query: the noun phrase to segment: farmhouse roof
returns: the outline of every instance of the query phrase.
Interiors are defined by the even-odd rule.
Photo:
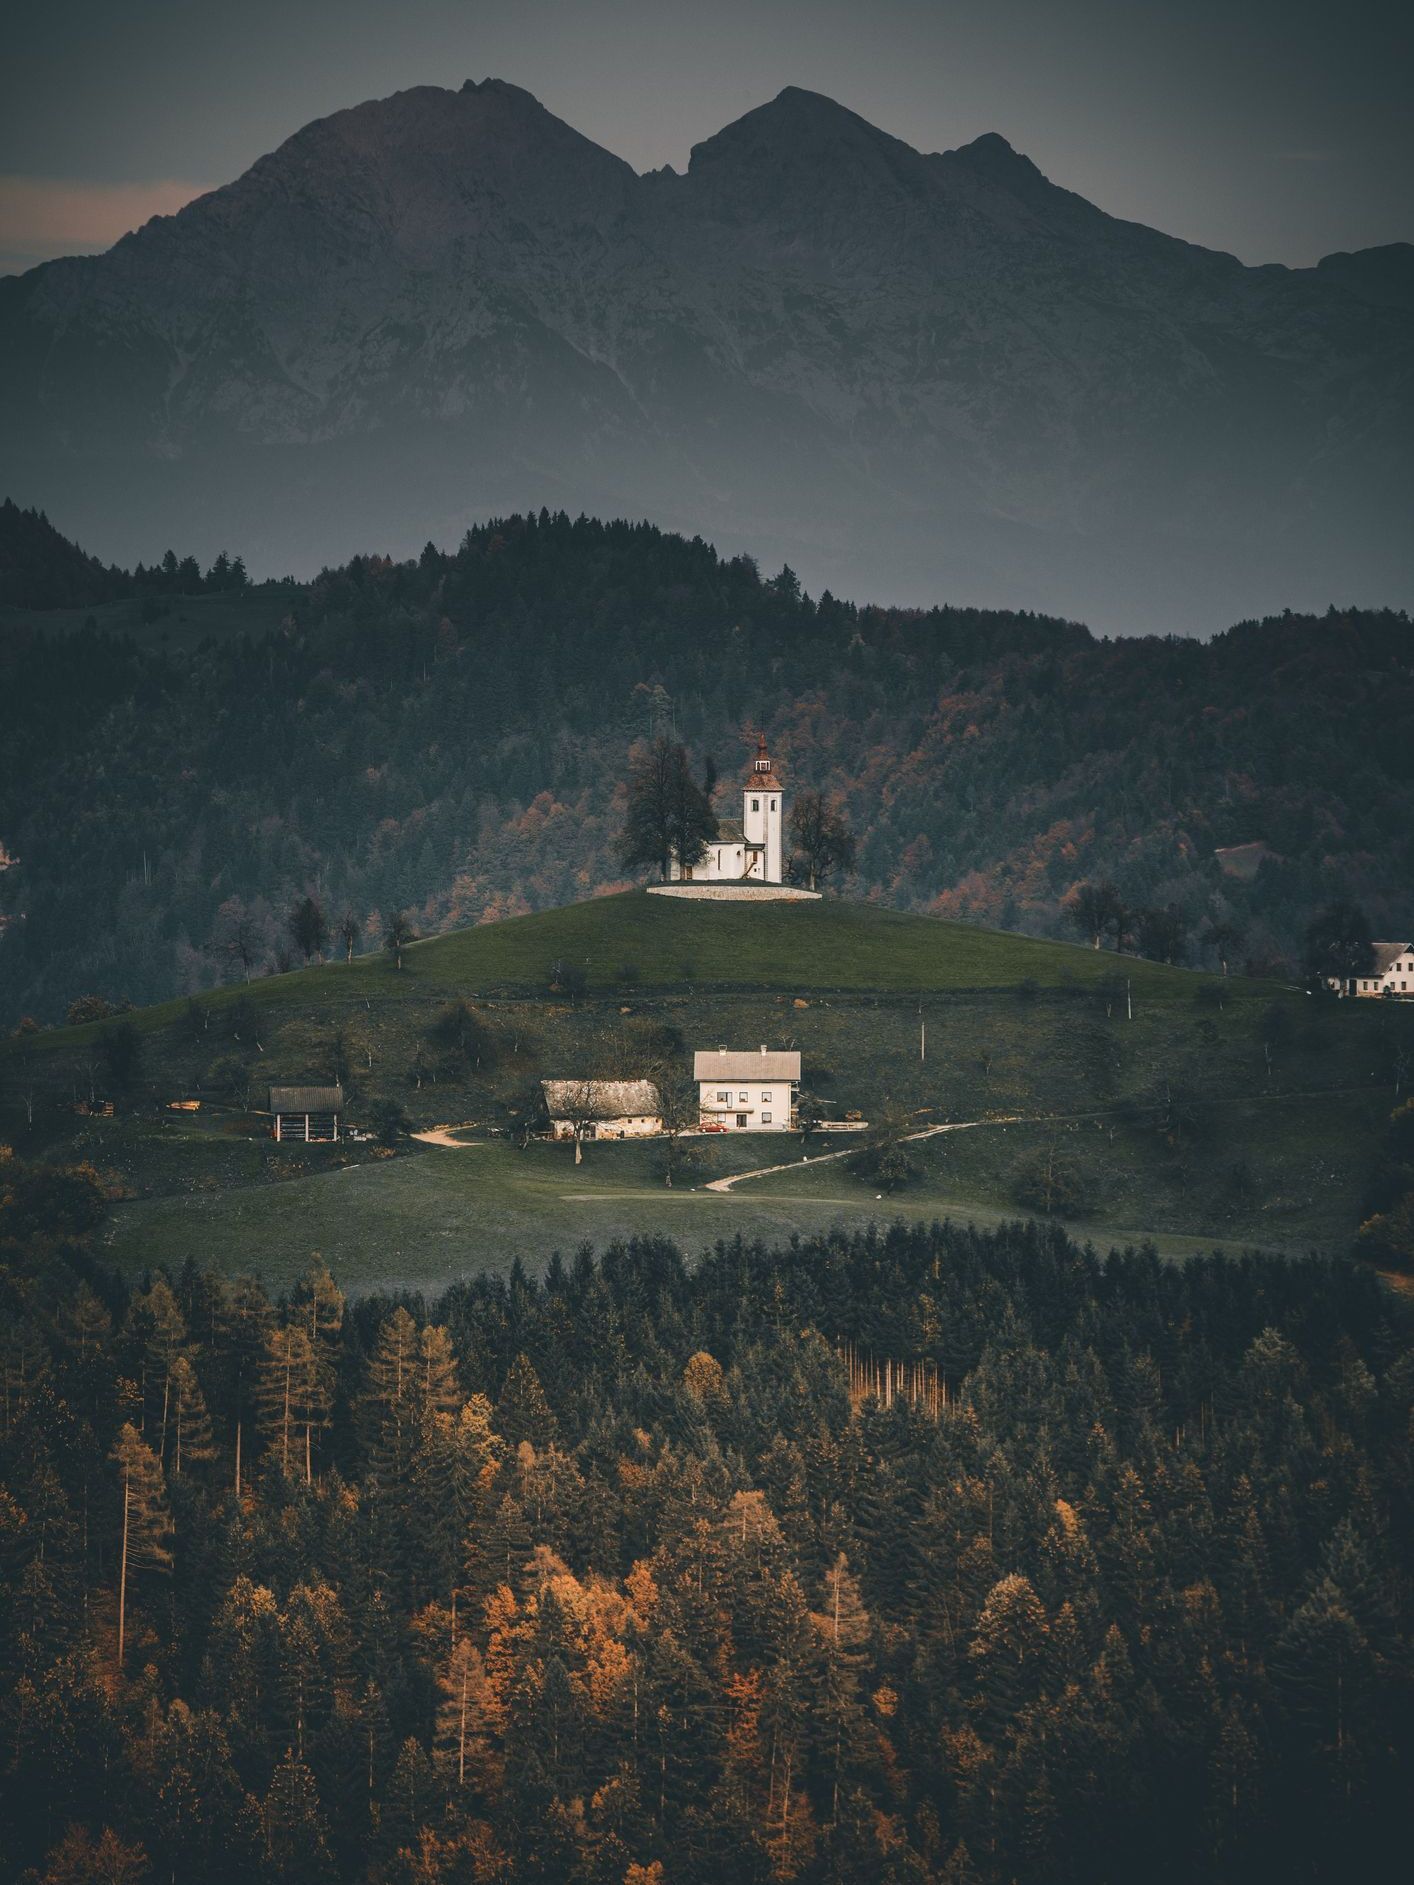
[[[342,1086],[337,1084],[330,1086],[271,1086],[268,1106],[272,1114],[282,1113],[293,1114],[342,1112],[344,1099]]]
[[[1372,943],[1373,957],[1373,975],[1383,976],[1410,947],[1409,943],[1376,941]]]
[[[724,1049],[698,1050],[694,1056],[694,1078],[699,1082],[710,1082],[719,1078],[734,1082],[766,1080],[777,1081],[783,1080],[798,1081],[800,1077],[801,1057],[799,1051],[769,1050],[763,1047],[756,1051],[737,1051]]]
[[[548,1113],[552,1118],[577,1117],[603,1120],[657,1116],[662,1108],[656,1084],[647,1080],[588,1080],[544,1079],[541,1083]]]

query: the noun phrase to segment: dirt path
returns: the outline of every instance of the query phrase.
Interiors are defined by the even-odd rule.
[[[904,1135],[906,1142],[914,1142],[957,1131],[1015,1124],[1057,1124],[1089,1119],[1114,1118],[1119,1108],[1101,1108],[1066,1114],[1018,1115],[994,1116],[966,1121],[935,1124]],[[738,1173],[708,1181],[704,1189],[727,1193],[740,1183],[777,1173],[800,1170],[802,1166],[843,1160],[857,1150],[857,1146],[849,1146],[842,1149]],[[1274,1104],[1289,1100],[1363,1092],[1365,1088],[1346,1087],[1238,1096],[1234,1103]]]
[[[454,1133],[471,1129],[478,1122],[466,1122],[461,1125],[442,1125],[411,1133],[410,1137],[420,1142],[431,1145],[459,1149],[465,1149],[485,1142],[477,1141],[470,1141],[453,1137]]]
[[[844,1159],[852,1155],[860,1147],[852,1145],[842,1149],[722,1177],[708,1182],[704,1188],[715,1192],[729,1192],[739,1183],[765,1176]],[[1002,1116],[992,1118],[936,1124],[905,1135],[908,1142],[927,1139],[941,1134],[987,1126],[1029,1122],[1022,1116]],[[1034,1116],[1039,1120],[1063,1117],[1090,1117],[1086,1115],[1061,1116]]]

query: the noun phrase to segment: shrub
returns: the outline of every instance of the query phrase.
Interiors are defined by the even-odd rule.
[[[369,1119],[376,1136],[381,1144],[392,1148],[408,1130],[410,1125],[409,1117],[400,1103],[395,1098],[387,1097],[375,1101],[369,1108]]]
[[[108,1018],[115,1012],[113,1005],[104,997],[94,992],[77,998],[69,1007],[66,1014],[66,1024],[73,1026],[83,1025]]]
[[[1098,1189],[1093,1176],[1073,1157],[1063,1153],[1054,1145],[1019,1160],[1012,1173],[1011,1192],[1015,1201],[1024,1207],[1047,1216],[1074,1217],[1094,1208]]]

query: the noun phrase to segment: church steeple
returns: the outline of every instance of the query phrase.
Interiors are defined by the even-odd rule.
[[[767,883],[783,882],[783,789],[769,753],[764,733],[758,733],[756,755],[750,763],[743,790],[743,833],[746,843],[746,875]]]
[[[780,778],[775,774],[772,761],[768,751],[765,732],[757,732],[757,752],[751,764],[747,785],[763,790],[781,791]]]

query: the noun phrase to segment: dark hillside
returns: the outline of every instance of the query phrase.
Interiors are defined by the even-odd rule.
[[[1112,876],[1130,904],[1177,905],[1193,942],[1214,917],[1239,924],[1245,957],[1263,964],[1293,953],[1314,904],[1339,893],[1362,899],[1380,936],[1414,929],[1413,641],[1402,614],[1347,612],[1239,625],[1209,642],[1096,639],[1082,626],[1020,612],[880,609],[803,595],[788,569],[767,581],[748,559],[723,560],[703,541],[541,512],[477,528],[452,555],[428,548],[415,563],[363,557],[308,584],[201,599],[223,609],[220,636],[177,618],[143,626],[151,598],[110,609],[86,639],[46,632],[42,613],[16,614],[0,632],[0,838],[23,863],[0,880],[0,907],[18,914],[0,950],[0,1013],[55,1019],[86,989],[144,1001],[208,983],[226,971],[212,948],[233,910],[255,923],[263,965],[287,953],[284,913],[308,889],[334,918],[351,908],[369,939],[399,907],[425,932],[571,902],[621,881],[615,849],[628,747],[655,726],[675,728],[699,762],[716,758],[728,812],[747,728],[765,727],[792,789],[814,784],[841,795],[860,841],[852,895],[1043,935],[1069,935],[1063,903],[1078,881]],[[1239,847],[1248,875],[1227,874],[1217,852]]]

